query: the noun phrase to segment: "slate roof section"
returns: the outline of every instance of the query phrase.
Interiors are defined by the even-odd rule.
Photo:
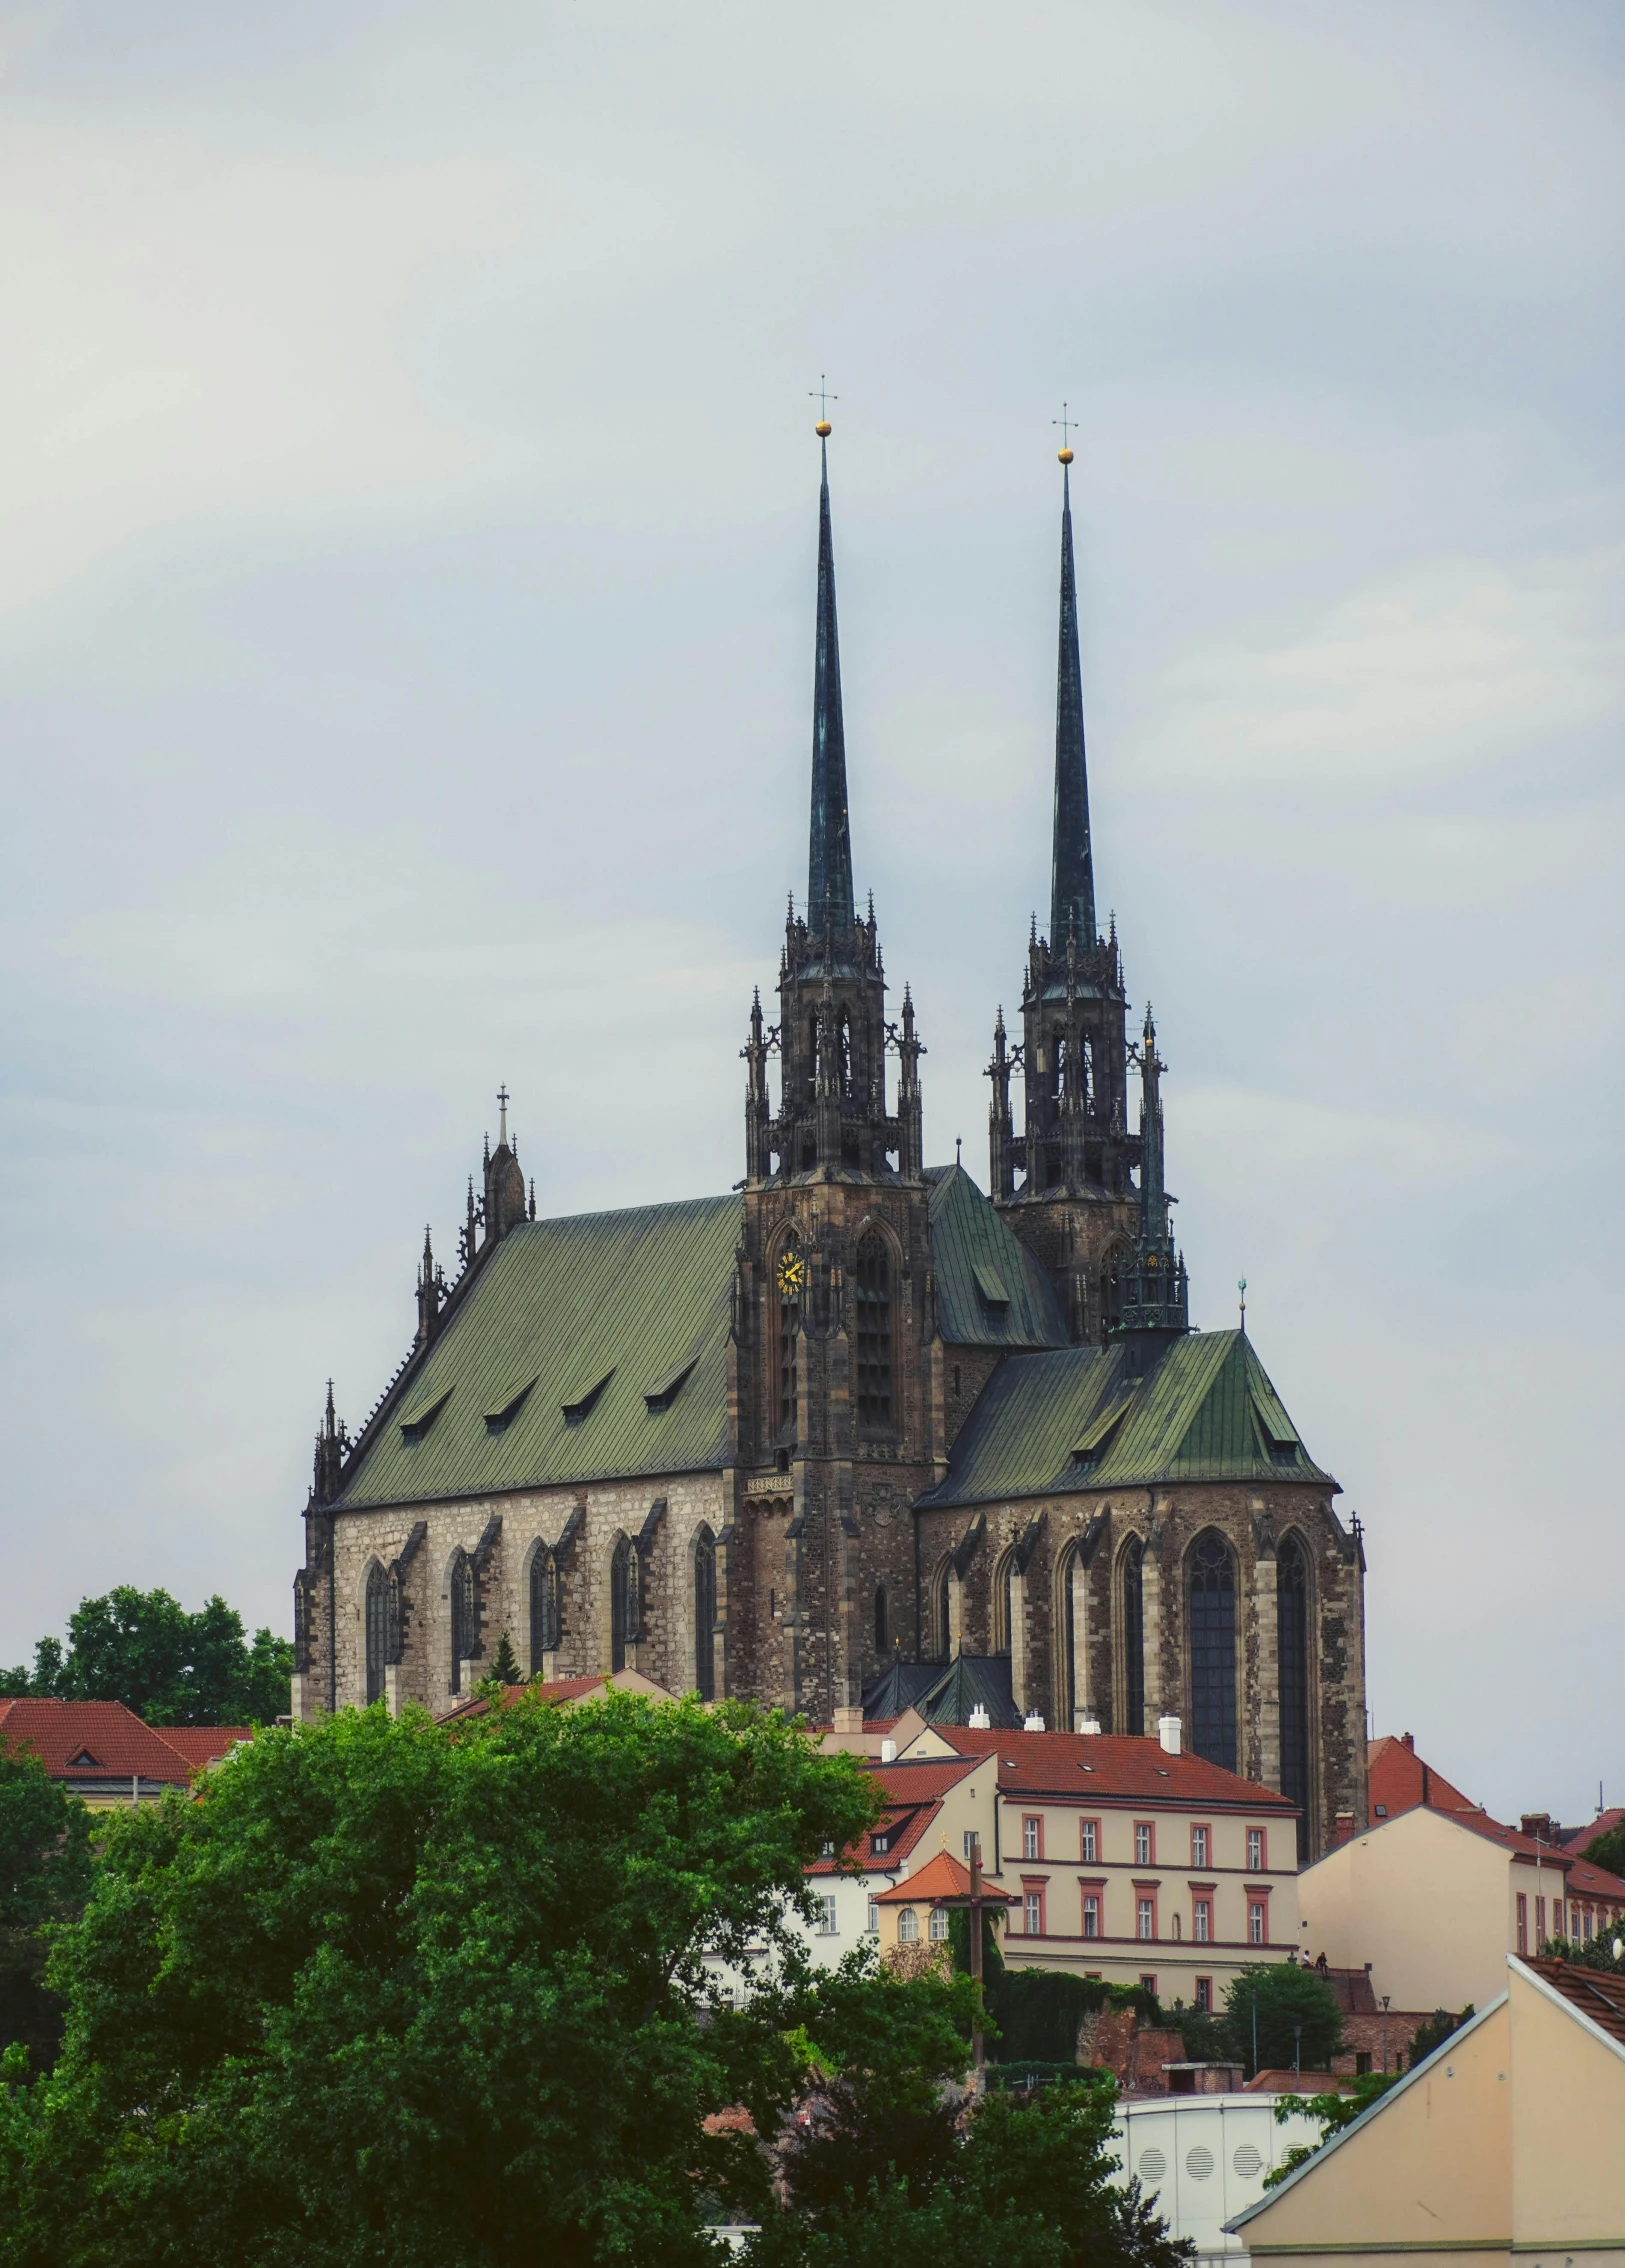
[[[992,1727],[1018,1727],[1025,1721],[1013,1698],[1009,1655],[979,1656],[959,1655],[937,1673],[933,1683],[914,1706],[927,1723],[934,1725],[967,1725],[972,1711],[979,1707],[986,1710]]]
[[[1189,1753],[1169,1755],[1153,1737],[973,1729],[944,1725],[936,1730],[960,1754],[974,1758],[996,1753],[999,1793],[1031,1797],[1052,1796],[1082,1803],[1121,1801],[1226,1807],[1260,1816],[1295,1816],[1295,1807],[1283,1796]]]
[[[1056,1293],[1044,1269],[1007,1226],[991,1200],[959,1165],[925,1169],[931,1192],[932,1253],[938,1322],[942,1339],[949,1344],[1032,1349],[1066,1347],[1067,1332]]]
[[[944,1507],[1188,1480],[1305,1481],[1335,1490],[1339,1484],[1311,1460],[1246,1334],[1233,1330],[1175,1339],[1147,1376],[1133,1378],[1123,1343],[1013,1356],[996,1371],[958,1436],[944,1482],[919,1500],[923,1506]],[[1120,1402],[1126,1407],[1101,1448],[1094,1449],[1100,1422]]]
[[[421,1360],[413,1365],[357,1450],[338,1500],[339,1509],[429,1501],[538,1486],[718,1468],[729,1454],[726,1351],[734,1261],[742,1224],[740,1199],[733,1195],[517,1225],[490,1251]],[[505,1411],[533,1380],[510,1422],[493,1431],[486,1413]],[[663,1408],[658,1393],[689,1362],[693,1367]],[[412,1439],[402,1432],[433,1409],[433,1422]],[[591,1402],[573,1422],[564,1410]]]

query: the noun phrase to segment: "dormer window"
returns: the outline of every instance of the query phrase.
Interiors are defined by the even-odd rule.
[[[888,1852],[890,1845],[890,1836],[888,1832],[876,1832],[871,1839],[871,1848],[874,1855],[879,1856]]]
[[[102,1769],[100,1762],[88,1749],[83,1749],[70,1760],[69,1769]]]

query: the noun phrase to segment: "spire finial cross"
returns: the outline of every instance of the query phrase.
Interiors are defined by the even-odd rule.
[[[1069,418],[1069,403],[1064,398],[1062,416],[1057,420],[1052,420],[1052,426],[1058,426],[1062,433],[1064,448],[1068,447],[1070,430],[1076,428],[1080,422]]]
[[[827,436],[830,429],[827,411],[829,402],[839,400],[838,396],[827,391],[827,374],[821,372],[819,389],[809,389],[808,398],[817,398],[820,406],[818,424],[816,428],[821,437]]]
[[[500,1118],[499,1131],[499,1141],[505,1145],[507,1141],[507,1107],[511,1098],[504,1082],[499,1089],[497,1098],[499,1103]]]

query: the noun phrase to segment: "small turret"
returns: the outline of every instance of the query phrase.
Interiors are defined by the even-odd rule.
[[[419,1348],[426,1346],[434,1333],[447,1292],[444,1275],[434,1261],[430,1227],[426,1225],[424,1246],[416,1283],[418,1323],[415,1345]]]
[[[331,1377],[328,1381],[324,1418],[315,1440],[312,1499],[316,1507],[324,1507],[336,1500],[342,1481],[342,1470],[351,1446],[347,1429],[336,1417],[333,1384]]]
[[[525,1179],[518,1162],[516,1146],[510,1144],[507,1121],[508,1091],[504,1085],[499,1091],[499,1139],[496,1151],[491,1154],[487,1138],[484,1217],[488,1241],[498,1241],[527,1217]]]
[[[1142,1083],[1141,1113],[1140,1224],[1133,1254],[1118,1267],[1110,1327],[1111,1335],[1135,1334],[1142,1344],[1148,1339],[1165,1341],[1188,1334],[1188,1284],[1185,1265],[1172,1240],[1164,1175],[1164,1144],[1160,1078],[1166,1067],[1157,1054],[1155,1026],[1148,1002],[1139,1053]]]

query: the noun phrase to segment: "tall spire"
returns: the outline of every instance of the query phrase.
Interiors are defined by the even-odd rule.
[[[807,924],[813,934],[843,941],[850,935],[855,917],[847,794],[830,503],[827,469],[828,418],[821,417],[818,426],[821,448],[821,473],[811,814]]]
[[[1087,788],[1077,604],[1069,482],[1072,451],[1062,447],[1063,501],[1050,945],[1055,952],[1062,952],[1074,931],[1081,950],[1092,950],[1097,938]]]

